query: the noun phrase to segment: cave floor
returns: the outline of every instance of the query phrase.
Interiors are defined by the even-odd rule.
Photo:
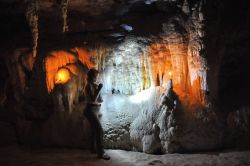
[[[155,155],[151,155],[138,152],[134,152],[119,150],[105,150],[111,156],[111,160],[108,161],[97,159],[95,154],[91,154],[91,153],[85,150],[75,149],[33,149],[15,146],[9,146],[0,148],[0,166],[148,166],[146,165],[154,166],[195,166],[214,166],[218,165],[223,166],[250,166],[250,151],[237,151],[209,153],[189,154],[175,154]]]

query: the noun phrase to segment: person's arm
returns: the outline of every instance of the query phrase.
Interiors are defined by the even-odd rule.
[[[95,98],[95,102],[97,102],[101,103],[103,101],[100,95],[101,90],[103,86],[101,83],[100,83],[97,88],[96,97]]]
[[[98,102],[100,102],[99,100],[100,96],[100,92],[102,88],[102,84],[97,85],[95,84],[87,84],[85,90],[86,98],[89,103],[97,105],[102,105]]]

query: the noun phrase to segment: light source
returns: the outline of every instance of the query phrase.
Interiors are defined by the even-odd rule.
[[[170,71],[169,70],[168,74],[170,77],[171,79],[172,76],[172,72]]]
[[[62,68],[58,70],[55,76],[55,84],[64,84],[68,82],[71,78],[70,75],[69,70],[65,68]]]

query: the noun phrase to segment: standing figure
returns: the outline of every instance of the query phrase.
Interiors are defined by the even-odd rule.
[[[91,139],[91,150],[97,152],[98,158],[102,158],[103,159],[108,160],[111,158],[104,152],[103,141],[103,131],[99,118],[99,112],[102,100],[100,96],[100,92],[103,85],[102,84],[98,84],[96,83],[98,76],[98,71],[94,69],[90,69],[88,73],[87,83],[85,91],[87,105],[85,111],[84,109],[84,114],[90,123],[91,127],[92,138]]]

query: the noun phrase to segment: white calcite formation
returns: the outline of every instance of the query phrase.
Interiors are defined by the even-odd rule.
[[[204,43],[205,32],[204,28],[203,1],[198,1],[191,7],[188,0],[181,1],[173,0],[143,1],[149,5],[155,2],[158,9],[170,14],[166,14],[166,19],[162,22],[159,34],[155,36],[140,37],[126,34],[138,32],[137,26],[131,26],[122,22],[116,24],[123,32],[112,30],[107,36],[118,41],[113,45],[106,44],[101,48],[94,47],[96,67],[100,72],[100,81],[104,84],[101,94],[104,100],[100,109],[101,121],[103,127],[105,147],[142,151],[146,153],[171,153],[185,151],[192,151],[213,150],[221,147],[223,139],[220,121],[214,111],[212,106],[208,100],[206,94],[209,90],[207,80],[208,67]],[[35,85],[36,87],[26,87],[26,75],[18,59],[26,58],[21,56],[21,51],[8,61],[8,67],[12,74],[10,81],[15,87],[17,102],[22,103],[22,95],[27,95],[23,106],[18,106],[31,117],[37,114],[42,122],[37,123],[37,119],[33,117],[27,136],[29,140],[38,140],[43,144],[60,146],[88,148],[90,139],[89,123],[83,115],[84,103],[79,101],[79,95],[83,90],[86,83],[86,76],[87,70],[79,70],[85,65],[77,60],[73,62],[69,61],[59,67],[67,67],[73,64],[71,72],[75,70],[79,75],[73,74],[70,81],[66,84],[57,86],[48,96],[53,100],[52,105],[44,104],[46,100],[36,100],[38,95],[36,88],[41,85],[41,75],[44,75],[43,66],[34,71],[33,76],[40,84]],[[87,12],[91,17],[106,13],[114,6],[119,10],[119,5],[113,0],[88,1],[74,0],[62,0],[60,6],[63,22],[63,32],[68,31],[68,11]],[[227,121],[227,132],[231,135],[228,139],[229,143],[236,140],[239,145],[242,140],[236,137],[247,138],[249,131],[249,112],[247,108],[229,114]],[[38,30],[37,0],[29,3],[26,14],[27,19],[32,30],[35,51],[37,46]],[[131,4],[139,1],[135,0],[128,3],[124,1],[119,1],[124,10],[117,13],[124,14]],[[47,118],[40,118],[48,110],[53,110]],[[78,55],[70,49],[73,58]],[[44,10],[47,6],[42,2],[41,6]],[[54,59],[60,62],[64,56]],[[33,93],[29,94],[28,88],[33,89]],[[176,9],[176,13],[168,9]],[[123,30],[119,25],[125,25]],[[34,59],[30,58],[33,66]],[[40,138],[32,139],[32,136]],[[90,37],[96,36],[91,33]],[[46,86],[43,91],[47,92]],[[49,0],[45,2],[52,4]],[[57,68],[53,72],[57,72]]]
[[[141,88],[142,82],[142,57],[145,56],[145,50],[146,46],[138,42],[146,42],[146,39],[140,39],[133,37],[127,37],[123,43],[114,48],[110,55],[105,56],[104,63],[102,67],[102,72],[101,70],[102,76],[101,80],[104,84],[103,91],[105,93],[110,93],[113,89],[117,92],[122,94],[131,95],[136,93],[142,90]]]
[[[104,101],[101,107],[101,121],[104,131],[104,140],[106,148],[116,148],[141,151],[148,153],[170,153],[183,151],[205,150],[218,148],[221,140],[221,135],[218,131],[218,121],[213,111],[206,105],[207,101],[203,92],[207,90],[206,73],[208,68],[202,51],[204,48],[202,39],[204,34],[203,31],[203,20],[201,8],[202,4],[198,3],[194,9],[188,13],[188,5],[186,0],[184,6],[180,6],[188,19],[184,19],[181,15],[176,15],[170,18],[162,26],[163,33],[157,37],[148,37],[124,36],[120,42],[109,48],[94,48],[97,50],[92,51],[96,56],[96,67],[100,72],[100,80],[103,84],[102,94]],[[63,88],[65,92],[57,91],[59,94],[54,94],[56,110],[62,110],[62,112],[56,112],[47,124],[47,127],[51,125],[57,130],[62,125],[62,129],[55,132],[51,137],[47,136],[48,142],[55,139],[59,145],[75,146],[79,145],[83,146],[83,143],[79,141],[82,137],[86,136],[88,132],[88,123],[85,118],[83,126],[80,126],[80,121],[84,107],[77,103],[78,94],[77,94],[74,79]],[[65,138],[60,137],[67,131],[69,126],[73,127],[71,135]],[[80,132],[81,127],[85,131],[77,136],[74,133]],[[72,136],[76,137],[76,142],[72,145]],[[57,118],[57,122],[52,121]]]
[[[219,122],[214,112],[208,107],[206,97],[203,91],[208,91],[208,87],[206,79],[206,75],[208,68],[203,52],[204,48],[203,41],[203,24],[202,3],[197,3],[190,13],[189,19],[185,19],[179,16],[173,17],[165,24],[163,24],[162,44],[168,51],[171,58],[171,69],[173,76],[174,89],[178,88],[176,92],[161,93],[167,87],[157,87],[153,78],[156,71],[151,67],[155,67],[159,62],[153,60],[153,55],[144,48],[149,46],[152,40],[142,40],[131,37],[127,37],[123,42],[116,47],[112,53],[105,57],[105,61],[102,72],[102,80],[104,84],[104,89],[102,93],[112,95],[112,89],[116,94],[104,101],[104,105],[110,105],[110,107],[105,107],[104,116],[117,117],[104,120],[105,139],[108,143],[107,146],[112,147],[130,149],[134,149],[148,153],[169,153],[183,151],[217,149],[221,143],[222,135],[219,131]],[[149,84],[149,89],[145,90],[143,88],[142,68],[144,64],[141,60],[145,57],[147,65],[146,65]],[[176,99],[177,105],[175,108],[171,108],[168,103],[162,101],[165,94],[168,98],[174,93],[180,98]],[[188,5],[186,0],[182,11],[188,14]],[[166,85],[168,80],[162,79],[160,85]],[[123,96],[123,102],[118,101],[119,96]],[[126,132],[122,130],[126,121]],[[126,97],[132,99],[129,103]],[[124,136],[126,141],[120,141]],[[131,109],[131,102],[133,102],[133,109]],[[121,125],[115,121],[122,121]],[[136,117],[130,114],[138,115]]]

